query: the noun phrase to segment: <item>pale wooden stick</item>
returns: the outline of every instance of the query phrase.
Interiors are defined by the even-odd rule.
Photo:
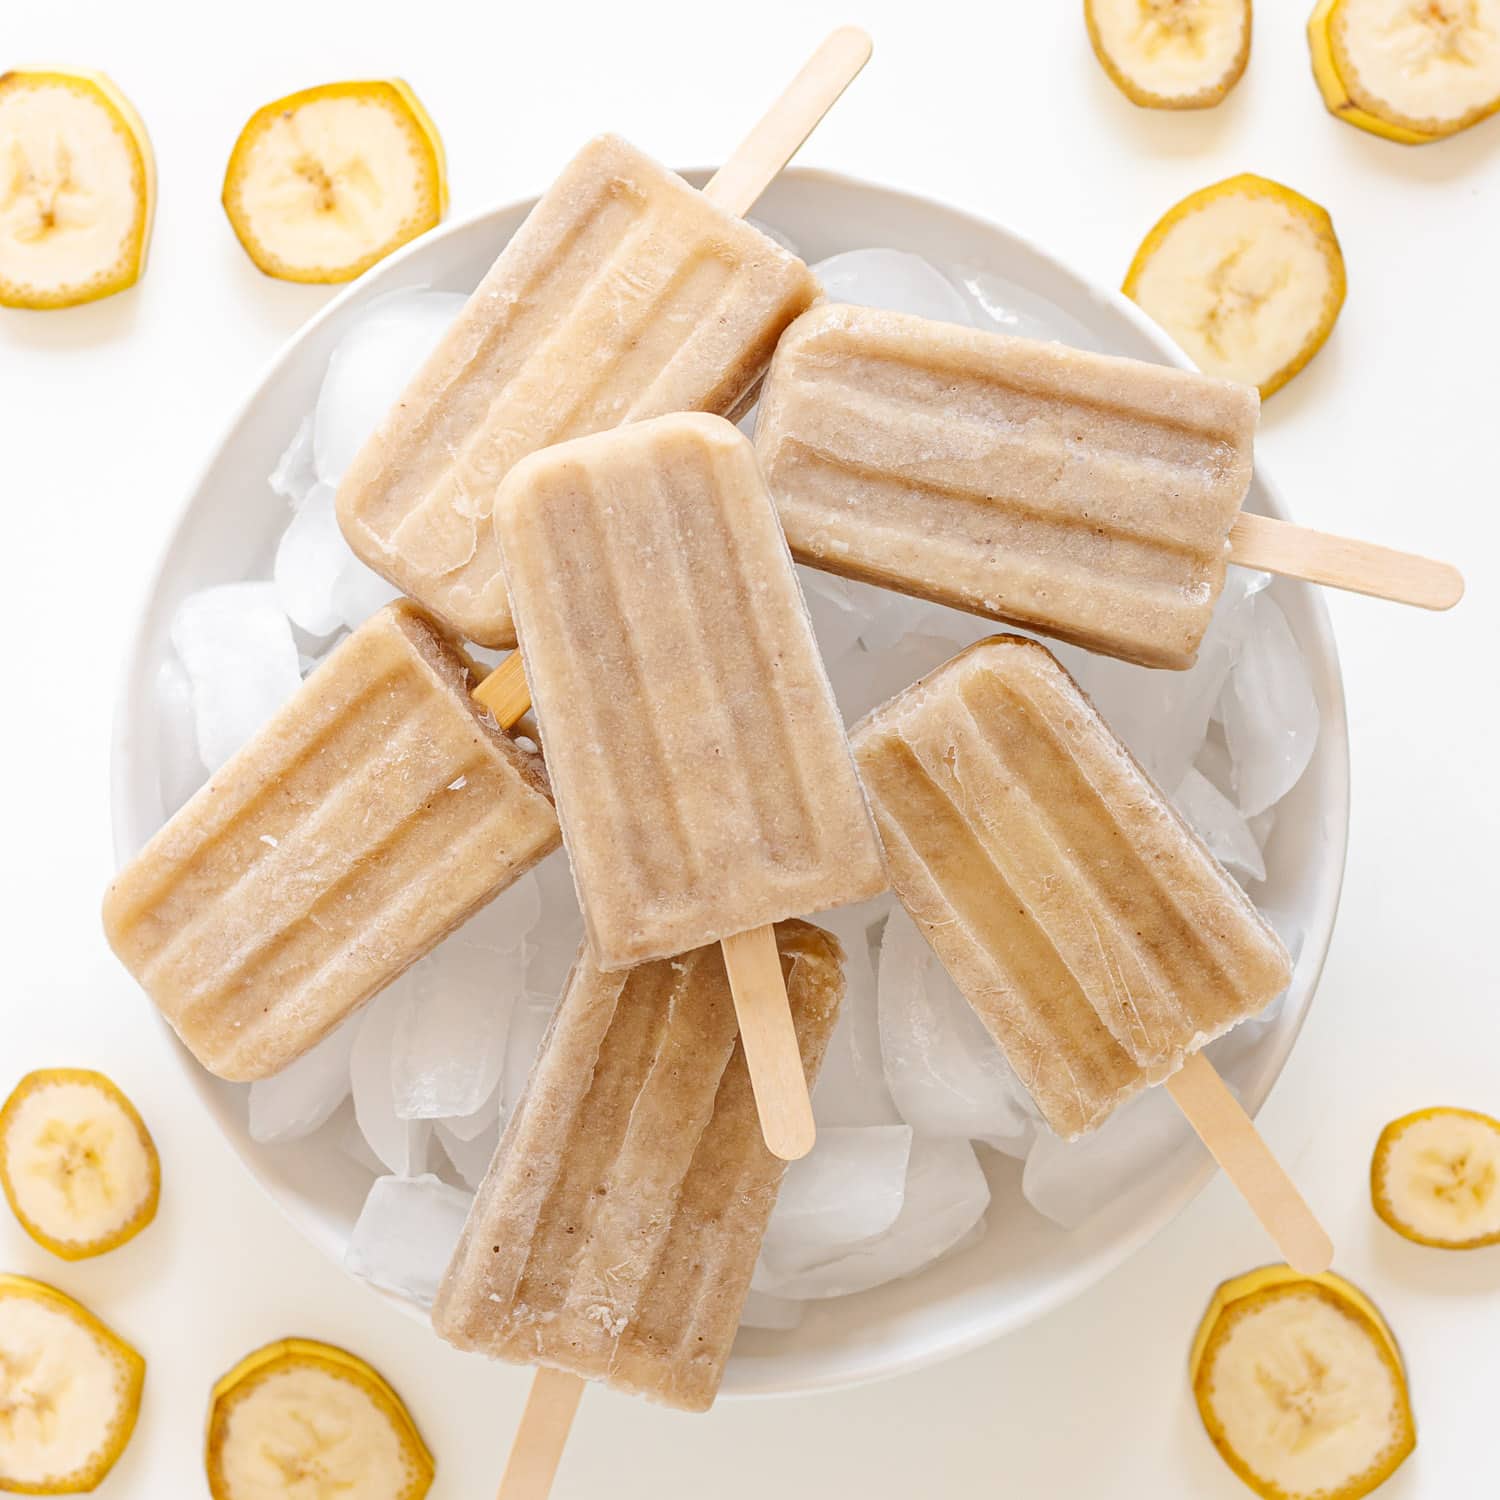
[[[869,35],[856,27],[842,27],[825,40],[771,108],[703,189],[705,197],[736,217],[747,213],[868,61],[873,48]]]
[[[581,1377],[548,1367],[538,1367],[531,1388],[498,1491],[497,1500],[545,1500],[550,1492],[585,1385]]]
[[[1307,1275],[1328,1270],[1334,1253],[1331,1239],[1207,1057],[1196,1051],[1167,1082],[1167,1088],[1197,1134],[1238,1190],[1292,1268]]]
[[[1458,603],[1464,592],[1464,579],[1457,569],[1445,563],[1356,540],[1331,535],[1252,513],[1240,512],[1230,531],[1231,560],[1243,566],[1432,610],[1447,610]]]
[[[500,728],[508,730],[527,713],[531,706],[530,690],[525,678],[521,654],[517,650],[512,652],[500,666],[481,681],[471,694],[474,699],[490,711]]]
[[[812,1149],[816,1133],[809,1093],[786,990],[774,928],[767,924],[723,939],[721,943],[763,1137],[769,1150],[783,1160],[798,1160]]]

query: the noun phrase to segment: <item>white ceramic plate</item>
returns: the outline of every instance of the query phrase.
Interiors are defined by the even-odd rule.
[[[182,597],[208,584],[269,575],[270,559],[288,513],[265,479],[303,415],[311,409],[331,351],[368,302],[391,291],[419,286],[471,290],[533,205],[525,201],[440,229],[379,265],[329,304],[282,351],[226,430],[168,542],[134,642],[115,726],[112,774],[114,840],[120,861],[134,854],[165,818],[159,782],[161,728],[154,689],[174,611]],[[790,1333],[744,1332],[726,1371],[725,1395],[799,1393],[882,1378],[969,1350],[1042,1315],[1100,1279],[1165,1225],[1209,1180],[1210,1162],[1183,1157],[1071,1233],[1040,1218],[1020,1198],[1020,1164],[984,1152],[994,1192],[991,1214],[1004,1217],[1008,1229],[916,1276],[863,1294],[813,1306],[801,1327]],[[1125,298],[1090,285],[1034,246],[999,227],[927,200],[826,173],[794,170],[783,175],[757,206],[756,216],[789,234],[810,261],[860,246],[891,246],[1003,279],[1009,306],[1042,312],[1072,343],[1183,366],[1187,358]],[[1309,663],[1322,718],[1316,753],[1297,788],[1280,804],[1262,900],[1298,921],[1305,938],[1287,1003],[1258,1051],[1245,1102],[1258,1109],[1282,1067],[1312,1000],[1334,922],[1346,851],[1348,786],[1347,727],[1337,657],[1327,614],[1315,589],[1277,582],[1274,590]],[[243,1091],[212,1079],[180,1047],[177,1054],[214,1118],[251,1171],[306,1235],[338,1261],[370,1180],[359,1168],[321,1153],[256,1146],[247,1133]],[[1281,517],[1288,513],[1261,471],[1247,507]]]

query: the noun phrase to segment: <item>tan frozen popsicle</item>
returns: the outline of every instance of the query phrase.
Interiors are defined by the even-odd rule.
[[[1150,667],[1191,666],[1231,562],[1439,610],[1456,603],[1464,587],[1457,571],[1443,564],[1240,511],[1251,480],[1258,399],[1255,389],[1181,370],[874,309],[823,304],[800,317],[782,338],[763,389],[755,441],[794,555],[803,563],[1038,631]]]
[[[433,1309],[434,1328],[457,1347],[539,1367],[500,1493],[504,1500],[538,1500],[548,1492],[585,1379],[691,1412],[707,1410],[718,1389],[784,1167],[763,1145],[720,951],[710,946],[671,960],[606,974],[582,953],[531,1078],[479,1191]],[[794,920],[777,926],[775,940],[796,1027],[801,1065],[815,1078],[843,995],[842,955],[836,940],[816,927]]]
[[[769,923],[867,898],[886,887],[878,848],[786,547],[749,443],[723,418],[681,413],[548,448],[516,465],[496,499],[494,515],[525,663],[593,954],[603,969],[617,969],[722,940],[768,1145],[786,1158],[803,1155],[813,1145],[813,1119],[789,1023]]]
[[[867,60],[870,38],[846,27],[829,37],[778,103],[702,193],[616,137],[602,137],[586,146],[528,216],[440,344],[344,475],[337,496],[338,521],[361,559],[468,638],[490,647],[514,644],[514,630],[489,517],[496,487],[517,460],[551,443],[668,412],[699,410],[735,417],[749,404],[782,330],[819,295],[817,285],[804,263],[741,219]]]
[[[1262,1009],[1288,985],[1292,968],[1285,949],[1254,907],[1146,776],[1056,660],[1040,644],[1014,636],[982,640],[874,712],[851,732],[851,741],[901,899],[1055,1131],[1070,1139],[1097,1126],[1122,1100],[1161,1080],[1294,1266],[1305,1271],[1326,1269],[1332,1251],[1326,1235],[1199,1048]]]
[[[434,621],[404,601],[385,608],[349,637],[249,744],[221,768],[118,875],[105,898],[104,922],[110,944],[201,1063],[220,1077],[243,1080],[266,1077],[284,1068],[561,842],[542,760],[497,730],[471,701],[473,666]]]

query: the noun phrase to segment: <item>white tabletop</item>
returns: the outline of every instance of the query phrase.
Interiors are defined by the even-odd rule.
[[[1145,229],[1182,194],[1244,169],[1284,180],[1329,207],[1349,261],[1349,302],[1327,349],[1267,407],[1259,451],[1302,520],[1460,561],[1471,592],[1456,614],[1438,618],[1345,596],[1330,598],[1351,706],[1354,828],[1342,914],[1317,1004],[1261,1123],[1339,1241],[1338,1266],[1383,1306],[1408,1357],[1420,1431],[1419,1452],[1383,1494],[1472,1495],[1493,1463],[1500,1250],[1449,1256],[1401,1243],[1371,1216],[1365,1179],[1373,1138],[1386,1118],[1441,1101],[1500,1112],[1500,965],[1495,958],[1500,580],[1494,436],[1500,412],[1496,267],[1500,235],[1500,118],[1443,145],[1408,150],[1329,119],[1312,84],[1302,26],[1311,0],[1258,0],[1249,73],[1223,107],[1185,116],[1135,110],[1107,82],[1087,47],[1078,0],[767,0],[753,11],[686,0],[532,5],[263,0],[234,12],[196,0],[8,0],[1,67],[51,62],[108,70],[149,122],[159,165],[160,201],[150,269],[140,289],[79,312],[0,316],[0,434],[12,630],[4,737],[6,974],[0,1091],[31,1066],[89,1064],[111,1072],[142,1107],[161,1149],[166,1183],[158,1223],[124,1251],[75,1267],[53,1260],[0,1211],[0,1268],[39,1275],[82,1297],[141,1347],[151,1361],[140,1431],[101,1494],[113,1498],[201,1494],[201,1424],[210,1382],[254,1345],[290,1333],[326,1338],[366,1355],[402,1390],[438,1459],[438,1498],[488,1494],[527,1387],[526,1373],[458,1355],[316,1254],[283,1220],[207,1121],[147,1003],[104,946],[96,910],[110,872],[107,730],[126,626],[190,480],[269,355],[331,293],[263,279],[239,250],[217,202],[227,151],[248,113],[276,95],[326,79],[400,73],[416,87],[447,141],[455,217],[539,189],[586,136],[613,127],[672,163],[720,159],[827,27],[857,19],[876,36],[875,60],[801,158],[948,200],[1020,229],[1101,282],[1117,283]],[[1221,1180],[1124,1269],[1056,1315],[980,1353],[902,1380],[816,1399],[729,1404],[692,1419],[599,1391],[589,1393],[558,1485],[558,1496],[977,1495],[1244,1495],[1200,1430],[1183,1373],[1194,1323],[1218,1281],[1271,1258],[1267,1243]]]

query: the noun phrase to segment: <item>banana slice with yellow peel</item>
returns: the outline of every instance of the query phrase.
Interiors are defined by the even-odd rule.
[[[1109,77],[1134,104],[1159,109],[1193,109],[1213,106],[1222,100],[1242,76],[1249,57],[1252,27],[1251,0],[1085,0],[1085,18],[1092,47]]]
[[[1338,117],[1379,136],[1405,144],[1423,144],[1452,135],[1500,110],[1500,0],[1320,0],[1309,19],[1308,33],[1314,76],[1328,110]]]
[[[67,1494],[94,1490],[127,1446],[135,1425],[146,1367],[140,1355],[77,1302],[46,1284],[20,1276],[0,1275],[0,1491],[34,1494]]]
[[[153,156],[144,124],[120,91],[101,73],[35,70],[0,73],[0,306],[36,309],[68,307],[106,297],[132,286],[144,270],[154,210],[155,176]]]
[[[440,222],[447,203],[445,157],[436,127],[410,88],[399,79],[335,83],[304,90],[263,106],[246,124],[233,149],[224,180],[223,203],[236,234],[255,264],[267,275],[296,282],[331,283],[351,280],[393,250]]]
[[[422,1500],[434,1476],[434,1462],[399,1396],[372,1367],[344,1350],[311,1340],[291,1339],[272,1343],[246,1357],[214,1386],[209,1415],[206,1458],[209,1487],[214,1500],[258,1500],[271,1495],[337,1496],[341,1500]]]
[[[1387,1479],[1415,1447],[1415,1433],[1402,1360],[1394,1338],[1375,1306],[1354,1286],[1332,1273],[1306,1276],[1279,1265],[1265,1268],[1220,1285],[1199,1328],[1190,1359],[1190,1377],[1204,1427],[1225,1461],[1242,1480],[1266,1500],[1357,1500]]]
[[[1346,288],[1344,261],[1330,218],[1322,208],[1286,186],[1252,174],[1241,174],[1192,194],[1167,212],[1145,237],[1125,277],[1122,290],[1168,331],[1205,372],[1257,386],[1265,398],[1298,373],[1325,343],[1343,304]]]
[[[1453,1108],[1432,1108],[1409,1114],[1386,1125],[1379,1138],[1371,1164],[1371,1193],[1376,1214],[1399,1234],[1421,1245],[1447,1249],[1471,1249],[1500,1243],[1500,1121],[1477,1112]]]
[[[77,1260],[99,1255],[129,1241],[153,1220],[161,1187],[159,1159],[152,1138],[133,1105],[108,1077],[86,1069],[47,1069],[23,1077],[0,1111],[0,1186],[19,1221],[34,1240],[65,1260]]]

